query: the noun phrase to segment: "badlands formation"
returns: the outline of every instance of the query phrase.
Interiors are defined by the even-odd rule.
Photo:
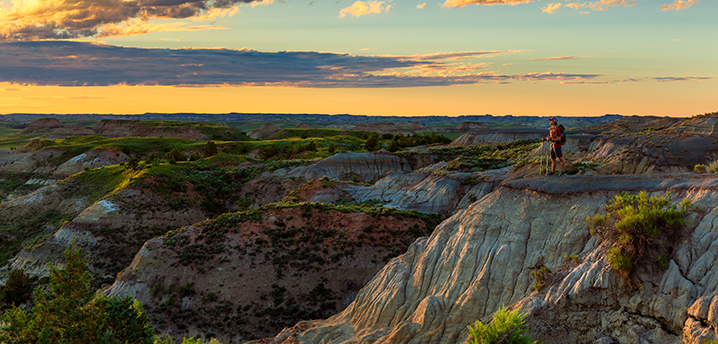
[[[155,327],[178,335],[207,334],[235,343],[262,337],[250,343],[464,343],[468,336],[467,326],[479,320],[486,323],[501,305],[526,313],[530,336],[543,343],[699,343],[715,338],[718,325],[718,227],[718,179],[715,174],[692,172],[694,164],[708,164],[717,158],[716,115],[686,119],[624,118],[600,128],[571,132],[565,151],[572,176],[556,177],[540,175],[540,162],[548,152],[539,145],[509,167],[461,170],[461,160],[442,161],[440,151],[419,147],[393,154],[385,151],[366,153],[341,152],[319,161],[267,169],[254,162],[241,162],[233,173],[191,172],[187,187],[172,191],[173,200],[160,194],[165,181],[158,175],[123,174],[115,190],[102,197],[82,195],[73,184],[78,175],[4,202],[1,215],[20,217],[37,209],[61,209],[71,220],[50,234],[46,244],[21,251],[10,264],[41,276],[73,237],[88,252],[122,251],[120,263],[90,257],[92,274],[104,277],[102,292],[111,295],[131,295],[141,300],[156,319]],[[691,213],[680,237],[674,244],[666,270],[640,266],[629,280],[615,271],[605,258],[609,245],[590,233],[585,218],[606,212],[606,205],[620,192],[670,196],[675,203],[687,198],[699,208]],[[17,163],[50,176],[64,176],[83,169],[91,161],[113,165],[130,157],[106,152],[91,156],[64,157],[51,165],[39,163],[52,149],[28,149],[0,156],[0,170],[11,172]],[[448,149],[533,139],[542,133],[531,131],[474,130],[455,140]],[[213,217],[198,186],[225,179],[232,187],[223,201],[227,211],[252,210]],[[387,214],[341,208],[348,202],[366,202],[399,209]],[[534,291],[531,271],[545,266],[552,271],[543,287]],[[424,213],[435,213],[443,219],[422,217]],[[156,233],[153,238],[138,237],[137,233]],[[292,312],[303,315],[301,320],[286,316]],[[149,220],[153,228],[143,231],[141,226]],[[266,207],[272,201],[289,205]],[[126,268],[115,278],[118,264]],[[343,238],[338,235],[339,228],[347,228]]]

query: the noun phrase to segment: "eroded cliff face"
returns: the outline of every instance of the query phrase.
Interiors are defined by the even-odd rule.
[[[317,163],[306,167],[297,168],[290,171],[286,174],[286,177],[300,177],[307,180],[318,179],[325,176],[329,178],[344,181],[351,181],[355,176],[360,181],[366,183],[373,183],[391,173],[396,172],[408,172],[413,169],[407,160],[387,152],[367,153],[355,153],[349,152],[336,154]]]
[[[178,338],[198,332],[234,342],[271,335],[301,319],[326,317],[344,308],[354,300],[357,292],[383,265],[390,258],[404,252],[406,248],[416,237],[428,234],[435,224],[406,214],[380,216],[359,212],[348,212],[308,205],[264,209],[256,212],[228,214],[187,227],[148,241],[135,257],[132,263],[105,292],[110,295],[131,295],[142,301],[158,328],[169,330]]]
[[[717,266],[713,263],[718,250],[718,232],[713,224],[718,214],[718,178],[691,174],[677,175],[587,176],[548,179],[543,178],[508,181],[465,210],[460,211],[439,225],[431,237],[417,240],[404,255],[390,261],[359,293],[356,300],[345,311],[324,321],[304,322],[263,343],[319,343],[323,339],[339,343],[461,343],[468,337],[466,326],[479,319],[487,320],[503,304],[529,313],[530,334],[544,343],[644,343],[696,343],[703,337],[715,335],[716,308],[714,295],[718,288]],[[630,287],[605,261],[605,249],[596,237],[591,237],[585,223],[586,217],[603,211],[608,201],[619,192],[640,190],[659,195],[671,192],[674,200],[690,198],[703,212],[692,215],[693,226],[686,231],[685,240],[675,243],[673,256],[667,271],[642,271]],[[539,292],[533,291],[530,271],[544,264],[554,272],[547,285]],[[575,254],[578,260],[565,259]]]

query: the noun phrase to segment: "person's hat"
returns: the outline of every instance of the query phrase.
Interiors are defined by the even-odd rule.
[[[552,117],[548,119],[549,121],[556,122],[556,117]]]

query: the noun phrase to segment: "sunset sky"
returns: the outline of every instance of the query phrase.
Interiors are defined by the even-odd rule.
[[[149,112],[252,113],[311,113],[377,115],[530,115],[597,116],[605,114],[683,116],[718,111],[718,0],[651,0],[549,1],[527,0],[441,0],[434,2],[399,0],[372,1],[328,0],[0,0],[0,113],[104,113],[133,114]]]

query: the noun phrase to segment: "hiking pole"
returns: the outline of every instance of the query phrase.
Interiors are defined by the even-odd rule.
[[[543,160],[544,156],[543,152],[544,150],[544,141],[542,141],[542,143],[539,149],[540,163],[539,176],[541,176],[543,169]]]

